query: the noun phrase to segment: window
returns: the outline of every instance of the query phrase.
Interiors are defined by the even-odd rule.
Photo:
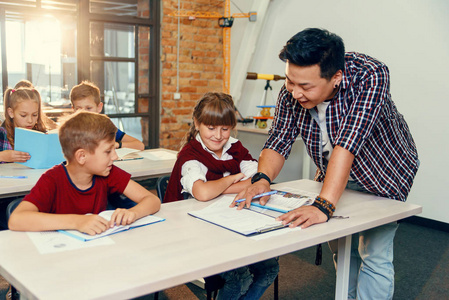
[[[105,114],[109,115],[120,129],[144,142],[147,147],[154,148],[159,146],[159,29],[160,0],[24,0],[14,1],[1,1],[0,8],[0,27],[4,28],[0,41],[2,57],[0,64],[2,72],[2,92],[24,78],[30,80],[41,94],[46,110],[54,117],[54,108],[70,110],[69,94],[72,87],[83,80],[90,80],[100,88]]]

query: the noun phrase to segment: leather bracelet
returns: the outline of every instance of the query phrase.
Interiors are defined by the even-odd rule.
[[[325,199],[319,196],[317,196],[315,200],[312,205],[312,206],[316,207],[327,216],[327,221],[331,218],[335,210],[335,206],[332,203]]]
[[[320,203],[323,207],[327,208],[331,213],[335,212],[335,206],[330,202],[324,198],[317,196],[315,200],[315,201]]]
[[[317,208],[326,215],[327,219],[326,222],[330,219],[331,215],[330,215],[329,211],[316,202],[313,202],[311,206],[313,206]]]

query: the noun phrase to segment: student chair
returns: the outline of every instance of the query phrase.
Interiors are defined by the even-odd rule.
[[[19,205],[23,198],[17,198],[19,199],[15,199],[9,203],[6,209],[6,222],[8,223],[10,217],[15,208]],[[13,300],[19,299],[20,296],[19,296],[17,291],[15,287],[11,285],[10,293],[11,293],[10,299]]]
[[[163,201],[167,187],[170,176],[168,175],[158,178],[156,185],[157,193],[157,194],[160,199],[162,203]]]
[[[15,199],[9,203],[6,209],[6,223],[7,221],[8,223],[10,216],[16,207],[19,205],[23,198],[17,198],[19,199]]]

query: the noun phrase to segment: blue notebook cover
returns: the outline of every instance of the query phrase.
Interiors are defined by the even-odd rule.
[[[62,151],[57,132],[43,133],[39,131],[15,127],[15,135],[14,150],[26,152],[30,154],[31,156],[30,160],[22,164],[31,168],[38,169],[47,169],[59,164],[65,160]]]

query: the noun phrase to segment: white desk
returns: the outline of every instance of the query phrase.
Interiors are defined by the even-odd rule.
[[[23,179],[0,178],[0,198],[24,195],[27,194],[36,183],[40,177],[47,169],[32,169],[17,163],[6,163],[4,164],[0,164],[0,175],[13,176],[27,176],[27,178]],[[136,160],[120,161],[115,162],[114,164],[131,174],[134,180],[141,180],[159,177],[170,174],[175,163],[176,159],[164,160],[152,160],[144,158]],[[161,150],[175,154],[178,152],[171,150],[159,148],[157,149],[144,150],[150,153]]]
[[[305,230],[292,231],[257,241],[187,215],[188,211],[201,209],[211,203],[191,200],[163,204],[158,216],[166,217],[166,221],[111,236],[115,244],[51,254],[40,255],[25,232],[0,231],[0,273],[26,297],[30,299],[128,299],[172,287],[200,278],[306,248],[331,240],[339,238],[339,261],[337,275],[336,299],[347,299],[347,288],[351,234],[417,214],[421,212],[421,206],[390,200],[352,191],[345,191],[336,211],[337,215],[349,216],[349,219],[332,219],[327,223],[312,226]],[[279,188],[287,186],[315,192],[319,191],[322,184],[307,180],[300,180],[274,186]]]

